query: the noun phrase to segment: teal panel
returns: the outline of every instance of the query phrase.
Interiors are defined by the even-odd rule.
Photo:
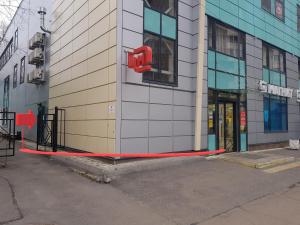
[[[269,70],[264,68],[263,71],[263,81],[267,82],[268,84],[270,81],[270,77],[269,79],[270,74]]]
[[[300,4],[300,0],[284,0],[284,20],[280,20],[275,16],[261,8],[261,0],[206,0],[206,14],[217,19],[242,31],[287,51],[299,57],[300,57],[300,34],[297,30],[297,4]],[[275,0],[271,0],[272,4],[271,8],[273,14],[275,10]]]
[[[166,37],[173,38],[171,39],[176,39],[176,29],[177,31],[176,26],[177,28],[176,23],[176,19],[163,15],[162,16],[162,35]]]
[[[237,76],[226,73],[221,72],[217,72],[216,77],[217,89],[221,89],[226,90],[230,89],[233,90],[238,90],[239,88],[239,77]]]
[[[240,74],[241,76],[245,76],[246,74],[246,70],[245,61],[241,60],[239,61],[240,65]]]
[[[160,13],[154,11],[147,8],[144,8],[144,28],[145,30],[159,34],[160,34]]]
[[[212,69],[215,69],[215,52],[210,50],[208,52],[208,67]]]
[[[280,73],[274,71],[270,71],[270,84],[276,85],[279,86],[281,85],[280,81],[280,77],[281,77]]]
[[[208,135],[208,149],[209,151],[213,151],[216,150],[216,135]]]
[[[242,90],[246,89],[245,78],[240,77],[240,89]]]
[[[285,74],[281,74],[281,87],[286,87],[286,75]]]
[[[215,83],[216,79],[215,81],[215,71],[213,70],[208,70],[208,87],[211,88],[216,88]]]
[[[216,56],[216,66],[217,70],[220,70],[226,72],[235,74],[239,74],[239,63],[238,59],[228,56],[227,56],[223,54],[217,53]]]
[[[247,151],[247,133],[242,133],[240,136],[241,141],[240,146],[240,151],[242,152]]]

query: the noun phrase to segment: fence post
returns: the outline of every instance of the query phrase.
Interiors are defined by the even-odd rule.
[[[53,121],[53,128],[52,132],[53,136],[53,140],[52,144],[53,152],[57,152],[57,143],[58,127],[58,107],[55,107],[55,111]]]

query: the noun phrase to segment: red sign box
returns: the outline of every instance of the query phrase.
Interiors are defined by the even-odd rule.
[[[128,52],[128,68],[134,69],[134,71],[138,73],[142,73],[148,71],[150,71],[152,68],[151,63],[152,65],[152,48],[148,46],[144,46],[133,50],[133,52]]]
[[[240,112],[240,125],[245,127],[247,122],[246,121],[246,112],[242,111],[244,112]]]

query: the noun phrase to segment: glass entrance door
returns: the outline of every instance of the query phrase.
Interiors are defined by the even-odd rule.
[[[222,102],[218,104],[219,117],[218,119],[219,145],[219,149],[225,149],[227,153],[228,152],[231,152],[236,151],[236,147],[235,122],[235,103],[229,102]]]

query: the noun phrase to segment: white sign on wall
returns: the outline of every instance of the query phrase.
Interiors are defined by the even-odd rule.
[[[283,97],[292,98],[294,90],[290,88],[286,88],[273,85],[267,83],[267,82],[260,80],[259,83],[259,89],[261,92],[270,94]]]
[[[300,90],[297,90],[297,102],[300,102]]]

